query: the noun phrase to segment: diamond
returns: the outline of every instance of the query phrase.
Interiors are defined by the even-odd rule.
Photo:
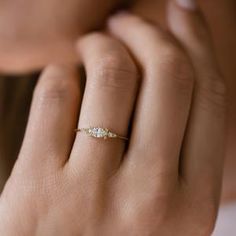
[[[112,138],[116,138],[117,136],[117,135],[109,131],[108,133],[108,137]]]
[[[88,131],[89,134],[94,137],[99,138],[106,138],[108,135],[108,131],[105,129],[96,127],[94,128],[90,128]]]
[[[91,127],[89,128],[83,128],[77,129],[74,131],[79,132],[84,132],[90,136],[97,138],[101,138],[105,139],[112,138],[118,138],[124,140],[128,140],[128,138],[121,136],[115,133],[113,133],[113,132],[106,128],[95,127]]]

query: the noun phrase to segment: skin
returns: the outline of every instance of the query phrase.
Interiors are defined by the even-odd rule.
[[[0,233],[8,236],[21,235],[136,235],[196,235],[209,236],[213,230],[219,202],[224,149],[226,97],[225,85],[215,58],[208,28],[199,11],[183,8],[172,1],[168,9],[168,24],[174,36],[132,14],[125,13],[112,17],[109,22],[110,33],[121,41],[101,33],[94,33],[79,40],[78,50],[86,70],[87,82],[83,98],[80,89],[79,81],[75,68],[66,66],[50,66],[44,72],[35,91],[25,138],[17,163],[0,199]],[[98,140],[81,133],[75,136],[74,129],[77,125],[80,128],[99,125],[114,129],[120,135],[127,136],[130,122],[133,116],[133,122],[127,145],[121,140]],[[182,48],[177,39],[183,44]],[[138,71],[135,63],[139,65]]]
[[[103,0],[99,3],[99,7],[94,7],[94,1],[86,0],[86,7],[83,0],[72,0],[66,1],[66,6],[61,6],[57,1],[53,0],[47,1],[47,12],[42,6],[45,1],[38,1],[33,4],[27,4],[27,9],[21,8],[21,12],[16,9],[16,2],[21,3],[21,0],[13,1],[3,1],[0,4],[0,73],[24,73],[41,69],[50,63],[63,62],[71,62],[80,61],[80,55],[75,52],[75,41],[86,32],[99,26],[108,15],[109,11],[119,5],[119,1]],[[236,135],[236,80],[234,79],[236,75],[236,69],[235,65],[236,57],[236,30],[234,26],[236,19],[236,4],[234,0],[218,0],[212,1],[198,0],[199,6],[210,29],[217,58],[228,89],[228,121],[226,159],[224,175],[223,194],[222,198],[223,202],[232,201],[236,200],[236,157],[236,147],[235,143]],[[165,8],[167,0],[137,0],[133,2],[131,9],[133,13],[139,15],[155,24],[159,25],[168,30],[168,26]],[[60,16],[56,22],[48,19],[52,12]],[[34,20],[28,22],[28,15],[25,11],[33,13]],[[9,22],[13,22],[14,28],[9,28]],[[39,27],[45,24],[44,19],[47,23],[47,27]],[[25,16],[27,16],[27,28],[25,25]],[[63,8],[63,14],[59,13]],[[76,9],[76,11],[71,11],[71,9]]]
[[[228,89],[228,117],[227,140],[227,146],[225,156],[225,165],[223,183],[222,202],[224,203],[236,200],[236,157],[236,147],[235,143],[236,137],[236,125],[235,121],[236,117],[236,69],[235,65],[236,55],[236,28],[234,27],[236,20],[236,2],[233,0],[216,0],[212,1],[198,0],[198,4],[210,29],[213,41],[213,44],[220,67]],[[152,0],[148,1],[142,0],[137,0],[132,9],[134,13],[141,16],[155,24],[159,25],[168,30],[169,26],[168,27],[167,19],[165,14],[166,0]]]
[[[23,73],[38,70],[52,62],[56,63],[67,62],[74,62],[78,60],[75,52],[74,43],[79,37],[87,32],[99,27],[103,24],[109,13],[113,9],[123,1],[119,0],[101,0],[97,1],[91,0],[74,0],[60,1],[60,3],[56,0],[42,0],[38,1],[24,0],[17,0],[11,1],[0,0],[0,73]]]

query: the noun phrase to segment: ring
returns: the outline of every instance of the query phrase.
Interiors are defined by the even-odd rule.
[[[81,128],[74,130],[77,132],[84,132],[88,135],[95,138],[101,138],[106,139],[110,138],[114,139],[115,138],[125,140],[127,141],[129,139],[126,137],[124,137],[117,134],[113,132],[106,128],[96,127],[91,127],[89,128]]]

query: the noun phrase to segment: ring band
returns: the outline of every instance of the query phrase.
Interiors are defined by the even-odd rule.
[[[106,128],[96,127],[92,127],[88,128],[81,128],[74,130],[77,132],[84,132],[88,135],[95,138],[100,138],[106,139],[110,138],[115,139],[121,139],[126,141],[129,139],[126,137],[124,137],[117,134],[113,132]]]

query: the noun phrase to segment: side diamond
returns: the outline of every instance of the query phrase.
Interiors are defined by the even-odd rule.
[[[108,133],[108,137],[112,138],[116,138],[117,136],[117,135],[109,131]]]

